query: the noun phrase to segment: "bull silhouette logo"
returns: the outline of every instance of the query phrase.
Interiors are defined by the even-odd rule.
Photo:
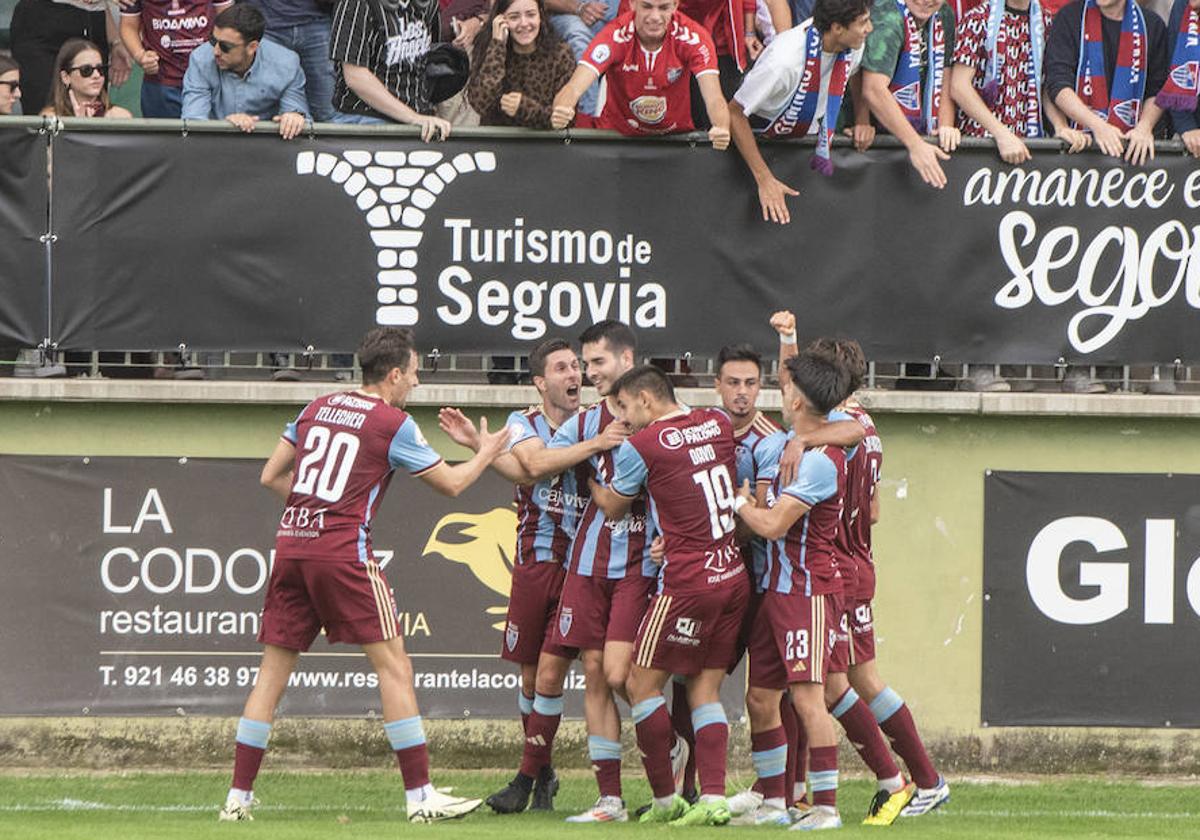
[[[517,519],[515,511],[510,507],[498,507],[481,514],[457,512],[444,515],[434,527],[422,552],[423,556],[437,554],[452,562],[464,564],[479,582],[497,596],[507,600],[510,594]],[[489,616],[506,616],[507,604],[488,607],[485,611]],[[506,621],[498,620],[491,625],[497,630],[505,631]]]

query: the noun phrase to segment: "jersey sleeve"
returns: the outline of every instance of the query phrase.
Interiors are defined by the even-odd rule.
[[[614,457],[614,476],[611,483],[612,489],[620,495],[631,498],[637,496],[645,482],[648,472],[647,466],[642,456],[634,446],[627,440],[621,444]]]
[[[715,44],[709,32],[697,23],[694,27],[687,27],[688,35],[686,40],[682,39],[684,47],[684,54],[689,69],[694,76],[698,77],[706,73],[718,73],[718,68]]]
[[[567,448],[580,442],[580,430],[583,420],[583,415],[581,414],[572,418],[558,429],[549,444],[548,448]]]
[[[415,420],[410,416],[404,419],[389,445],[388,454],[389,465],[394,469],[403,467],[413,475],[420,475],[442,463],[442,459],[429,445],[422,434]]]
[[[510,437],[507,449],[510,450],[518,444],[534,438],[540,437],[527,416],[523,411],[513,411],[507,421]]]
[[[838,491],[838,470],[832,460],[822,452],[808,451],[801,462],[795,480],[782,490],[782,494],[792,497],[810,507],[835,496]]]
[[[292,421],[286,424],[281,437],[289,442],[294,446],[298,444],[298,423],[303,415],[303,411]]]
[[[603,28],[591,42],[579,60],[579,64],[589,67],[598,75],[603,75],[614,61],[616,49],[612,36],[618,27],[615,19]]]
[[[772,482],[779,473],[779,462],[788,439],[786,433],[780,431],[760,440],[755,446],[753,451],[754,469],[758,482]]]

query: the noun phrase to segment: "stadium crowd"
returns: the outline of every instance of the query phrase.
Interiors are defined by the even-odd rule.
[[[134,65],[141,69],[140,110],[144,117],[226,120],[249,133],[259,121],[274,120],[283,140],[297,137],[308,121],[415,124],[426,142],[448,137],[457,125],[494,125],[536,128],[594,127],[636,136],[706,131],[716,150],[733,144],[749,169],[765,221],[788,224],[794,187],[777,178],[760,152],[756,138],[816,136],[811,166],[832,176],[831,139],[840,131],[865,151],[882,131],[902,142],[920,179],[935,189],[947,185],[943,165],[964,137],[991,138],[1001,159],[1015,166],[1030,158],[1029,138],[1057,138],[1073,154],[1089,147],[1137,166],[1154,157],[1154,140],[1178,136],[1192,157],[1200,157],[1200,0],[1007,0],[741,0],[422,0],[226,0],[19,0],[12,19],[12,59],[0,55],[0,112],[110,118],[131,115],[108,99],[108,84],[125,84]],[[984,365],[964,383],[974,390],[1005,390],[1010,386]],[[1104,392],[1105,384],[1078,373],[1065,378],[1066,391]],[[186,378],[204,375],[184,359],[175,375]],[[275,359],[279,378],[295,378],[286,359]],[[43,365],[38,374],[62,375],[62,367]]]

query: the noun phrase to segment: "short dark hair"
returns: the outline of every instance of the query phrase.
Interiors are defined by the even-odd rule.
[[[830,31],[834,23],[847,27],[864,14],[870,12],[873,4],[873,0],[815,0],[812,16],[812,25],[820,32],[824,33]]]
[[[641,365],[631,369],[618,378],[611,388],[611,394],[619,394],[623,392],[630,394],[636,394],[644,391],[650,393],[658,399],[664,401],[675,402],[675,396],[673,387],[667,375],[660,369],[652,365]]]
[[[551,338],[542,342],[534,348],[528,359],[529,369],[532,376],[544,376],[546,363],[548,356],[556,352],[564,350],[572,350],[571,344],[562,338]]]
[[[626,324],[620,321],[608,319],[596,323],[586,329],[579,337],[580,345],[605,341],[613,352],[618,354],[623,350],[627,349],[636,354],[637,340],[631,328]]]
[[[410,363],[417,363],[414,358],[415,340],[413,332],[407,328],[385,327],[378,327],[366,333],[357,351],[362,372],[363,384],[368,385],[382,381],[393,368],[400,368],[406,372]]]
[[[824,416],[844,400],[848,394],[847,387],[849,376],[844,367],[835,356],[806,348],[797,355],[788,359],[785,363],[794,386],[800,390],[812,405],[816,413]]]
[[[842,399],[846,399],[862,386],[867,370],[866,360],[860,345],[852,339],[836,339],[828,337],[823,337],[814,340],[807,346],[807,350],[830,357],[845,370],[847,377],[847,390]]]
[[[265,17],[258,7],[251,3],[237,3],[218,14],[213,23],[214,27],[228,28],[236,30],[244,39],[247,44],[253,41],[261,41],[265,30]]]
[[[719,376],[724,365],[732,361],[745,361],[752,362],[759,370],[761,375],[761,355],[748,342],[723,346],[718,353],[717,362],[717,371]]]

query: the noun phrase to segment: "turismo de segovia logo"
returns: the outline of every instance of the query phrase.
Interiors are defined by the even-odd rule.
[[[497,164],[492,152],[460,153],[447,162],[441,152],[422,150],[412,152],[349,150],[338,156],[331,153],[301,152],[297,155],[296,170],[299,175],[317,174],[340,184],[364,214],[371,229],[371,237],[377,248],[378,281],[376,323],[391,326],[414,326],[419,319],[416,269],[426,214],[445,187],[459,176],[477,172],[492,172]]]

